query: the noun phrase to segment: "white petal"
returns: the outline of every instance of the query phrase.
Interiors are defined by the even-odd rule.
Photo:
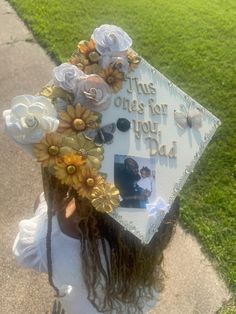
[[[18,123],[7,123],[5,127],[5,129],[6,133],[7,133],[14,138],[15,138],[16,135],[21,133],[22,131],[21,125]]]
[[[28,110],[28,106],[22,103],[19,103],[15,105],[12,108],[12,114],[16,117],[20,119],[21,118],[26,115]]]
[[[11,111],[12,110],[4,110],[2,114],[3,114],[3,118],[5,119],[10,115]]]
[[[20,103],[24,104],[28,106],[32,103],[34,102],[35,97],[31,95],[20,95],[22,96],[17,96],[13,98],[11,102],[11,106],[13,106]]]
[[[47,115],[51,115],[55,117],[57,117],[57,113],[54,106],[49,99],[45,98],[47,97],[39,96],[41,97],[37,97],[36,101],[42,104],[46,106],[45,107]]]
[[[42,117],[40,120],[40,126],[44,131],[49,132],[53,132],[58,128],[59,124],[59,121],[60,120],[49,117]]]
[[[44,134],[44,132],[40,129],[36,129],[35,131],[30,133],[26,135],[24,139],[24,143],[28,144],[32,143],[36,143],[40,142],[40,141],[42,138]]]
[[[36,96],[34,102],[42,103],[43,104],[47,107],[51,107],[53,106],[48,98],[43,96]]]
[[[58,129],[59,125],[59,120],[58,119],[54,119],[50,118],[52,121],[51,128],[51,132],[54,132]]]
[[[42,103],[36,102],[35,103],[29,106],[28,111],[30,113],[36,116],[38,115],[40,116],[46,113],[46,109],[44,105]]]

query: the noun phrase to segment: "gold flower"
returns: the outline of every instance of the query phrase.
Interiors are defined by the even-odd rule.
[[[87,129],[96,128],[97,126],[97,121],[100,115],[96,113],[91,111],[90,110],[83,107],[79,104],[78,103],[75,107],[71,105],[67,105],[67,110],[66,112],[62,111],[59,113],[60,122],[58,130],[58,132],[66,134],[75,134],[86,130]]]
[[[60,151],[62,144],[62,137],[60,134],[56,133],[47,133],[39,143],[33,145],[33,153],[39,162],[42,162],[42,166],[45,167],[49,167],[53,166],[59,162],[60,160]]]
[[[73,53],[69,60],[70,63],[76,66],[81,70],[84,71],[85,67],[89,65],[90,65],[90,63],[88,59],[82,54],[78,51],[77,51]]]
[[[54,167],[55,171],[55,176],[62,182],[60,183],[75,187],[78,185],[79,179],[79,174],[84,164],[85,165],[86,164],[86,160],[81,156],[73,154],[67,154],[69,155],[64,155],[62,158],[63,162],[59,163]]]
[[[51,99],[52,103],[55,104],[58,99],[62,99],[65,103],[73,103],[74,97],[72,94],[59,87],[53,85],[51,86],[46,86],[41,90],[40,95],[48,98]]]
[[[94,188],[91,194],[91,202],[95,209],[100,212],[112,212],[113,209],[119,206],[120,201],[119,200],[119,191],[113,184],[109,183],[104,183],[98,187],[94,187]]]
[[[96,45],[95,41],[91,39],[90,41],[86,41],[84,40],[79,42],[78,46],[77,46],[81,54],[82,54],[93,63],[96,62],[98,62],[100,56],[99,55],[96,50]]]
[[[129,72],[130,72],[136,69],[138,66],[141,60],[141,59],[132,49],[128,49],[127,54],[127,56],[129,64]]]
[[[88,75],[92,74],[96,74],[100,72],[102,68],[101,67],[99,64],[95,63],[93,64],[91,64],[84,67],[84,73]]]
[[[77,136],[64,138],[63,143],[63,145],[71,148],[77,154],[81,156],[85,159],[86,159],[86,165],[91,168],[96,168],[96,169],[100,168],[101,164],[101,162],[103,159],[103,155],[104,151],[103,147],[96,144],[91,140],[86,138],[83,134],[77,134]]]
[[[79,182],[77,186],[77,191],[79,195],[79,196],[88,198],[89,199],[90,199],[92,190],[96,187],[98,187],[105,182],[102,176],[98,174],[97,170],[94,168],[90,168],[84,167],[81,171],[79,175]]]
[[[114,65],[110,65],[108,68],[103,70],[99,72],[99,74],[106,82],[112,89],[114,93],[116,93],[122,88],[122,84],[124,80],[124,73],[119,71],[112,66]]]
[[[96,50],[96,46],[94,41],[92,39],[89,41],[83,41],[79,42],[77,51],[73,53],[74,54],[70,57],[69,62],[74,65],[75,65],[87,75],[92,74],[97,74],[101,69],[101,68],[98,64],[100,57],[100,56]]]

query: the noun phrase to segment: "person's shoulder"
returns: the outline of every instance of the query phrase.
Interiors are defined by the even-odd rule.
[[[42,254],[41,252],[42,242],[44,245],[47,232],[47,205],[43,193],[40,196],[40,201],[38,206],[33,217],[29,219],[25,219],[19,222],[19,231],[13,245],[13,253],[15,256],[17,261],[21,266],[34,269],[41,272],[47,271],[43,265],[42,260]]]

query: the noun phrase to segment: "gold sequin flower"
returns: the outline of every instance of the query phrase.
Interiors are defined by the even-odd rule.
[[[54,168],[55,170],[55,176],[59,179],[62,184],[64,184],[75,187],[75,189],[78,184],[79,180],[79,174],[82,168],[86,163],[86,160],[81,156],[73,154],[67,154],[69,155],[64,155],[62,159],[62,162],[57,164]]]
[[[79,41],[78,48],[81,54],[83,54],[91,63],[98,62],[100,57],[96,50],[96,46],[95,41],[91,39],[90,41],[86,41],[84,40],[80,42]]]
[[[79,195],[81,197],[90,199],[91,195],[91,193],[95,187],[98,187],[105,182],[102,176],[98,174],[97,170],[94,168],[90,168],[84,167],[81,171],[79,175],[79,181],[77,187],[77,191]]]
[[[58,130],[58,132],[65,134],[75,134],[86,130],[87,129],[92,129],[97,127],[97,121],[99,117],[100,116],[96,113],[91,111],[90,110],[83,107],[79,104],[78,103],[75,107],[71,105],[67,105],[67,109],[66,112],[62,111],[59,114],[60,122]]]
[[[59,162],[60,158],[60,149],[62,145],[62,137],[60,134],[56,133],[47,133],[39,143],[33,145],[33,153],[39,162],[42,162],[42,166],[44,167],[48,167],[53,166]]]
[[[81,54],[79,50],[77,51],[75,51],[72,55],[69,60],[70,63],[76,66],[81,70],[84,71],[85,67],[89,65],[90,65],[90,63],[88,59],[82,54]]]
[[[100,212],[112,212],[114,208],[118,207],[120,202],[119,199],[119,190],[113,184],[109,183],[104,183],[98,187],[94,187],[94,188],[91,194],[91,202],[95,209]]]
[[[117,93],[122,87],[122,86],[124,79],[124,73],[119,71],[120,70],[115,69],[113,65],[111,65],[106,69],[102,70],[99,74],[109,86],[110,86],[114,93]]]
[[[103,156],[104,150],[102,146],[95,144],[92,140],[88,139],[82,134],[78,134],[77,136],[73,137],[66,137],[63,141],[63,145],[67,147],[70,147],[75,153],[86,159],[87,167],[99,169],[101,165],[101,161],[103,160]]]
[[[138,66],[141,61],[141,59],[132,49],[128,49],[127,54],[128,61],[129,65],[129,72],[134,71]]]
[[[97,74],[101,69],[101,68],[98,63],[100,59],[101,58],[99,54],[96,50],[96,46],[94,41],[91,39],[90,41],[86,41],[84,40],[80,42],[79,42],[77,51],[73,53],[73,54],[69,60],[71,64],[75,65],[86,74]]]

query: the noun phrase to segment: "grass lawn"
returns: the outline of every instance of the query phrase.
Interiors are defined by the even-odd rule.
[[[179,0],[136,0],[106,1],[92,0],[88,1],[80,0],[10,0],[10,2],[32,30],[36,38],[58,62],[65,61],[71,54],[79,40],[88,39],[94,28],[105,23],[111,23],[121,26],[133,39],[135,50],[176,84],[221,119],[222,124],[184,188],[181,194],[181,222],[198,237],[205,250],[212,258],[216,266],[222,273],[231,289],[236,292],[236,63],[236,0],[191,0],[187,1]]]

